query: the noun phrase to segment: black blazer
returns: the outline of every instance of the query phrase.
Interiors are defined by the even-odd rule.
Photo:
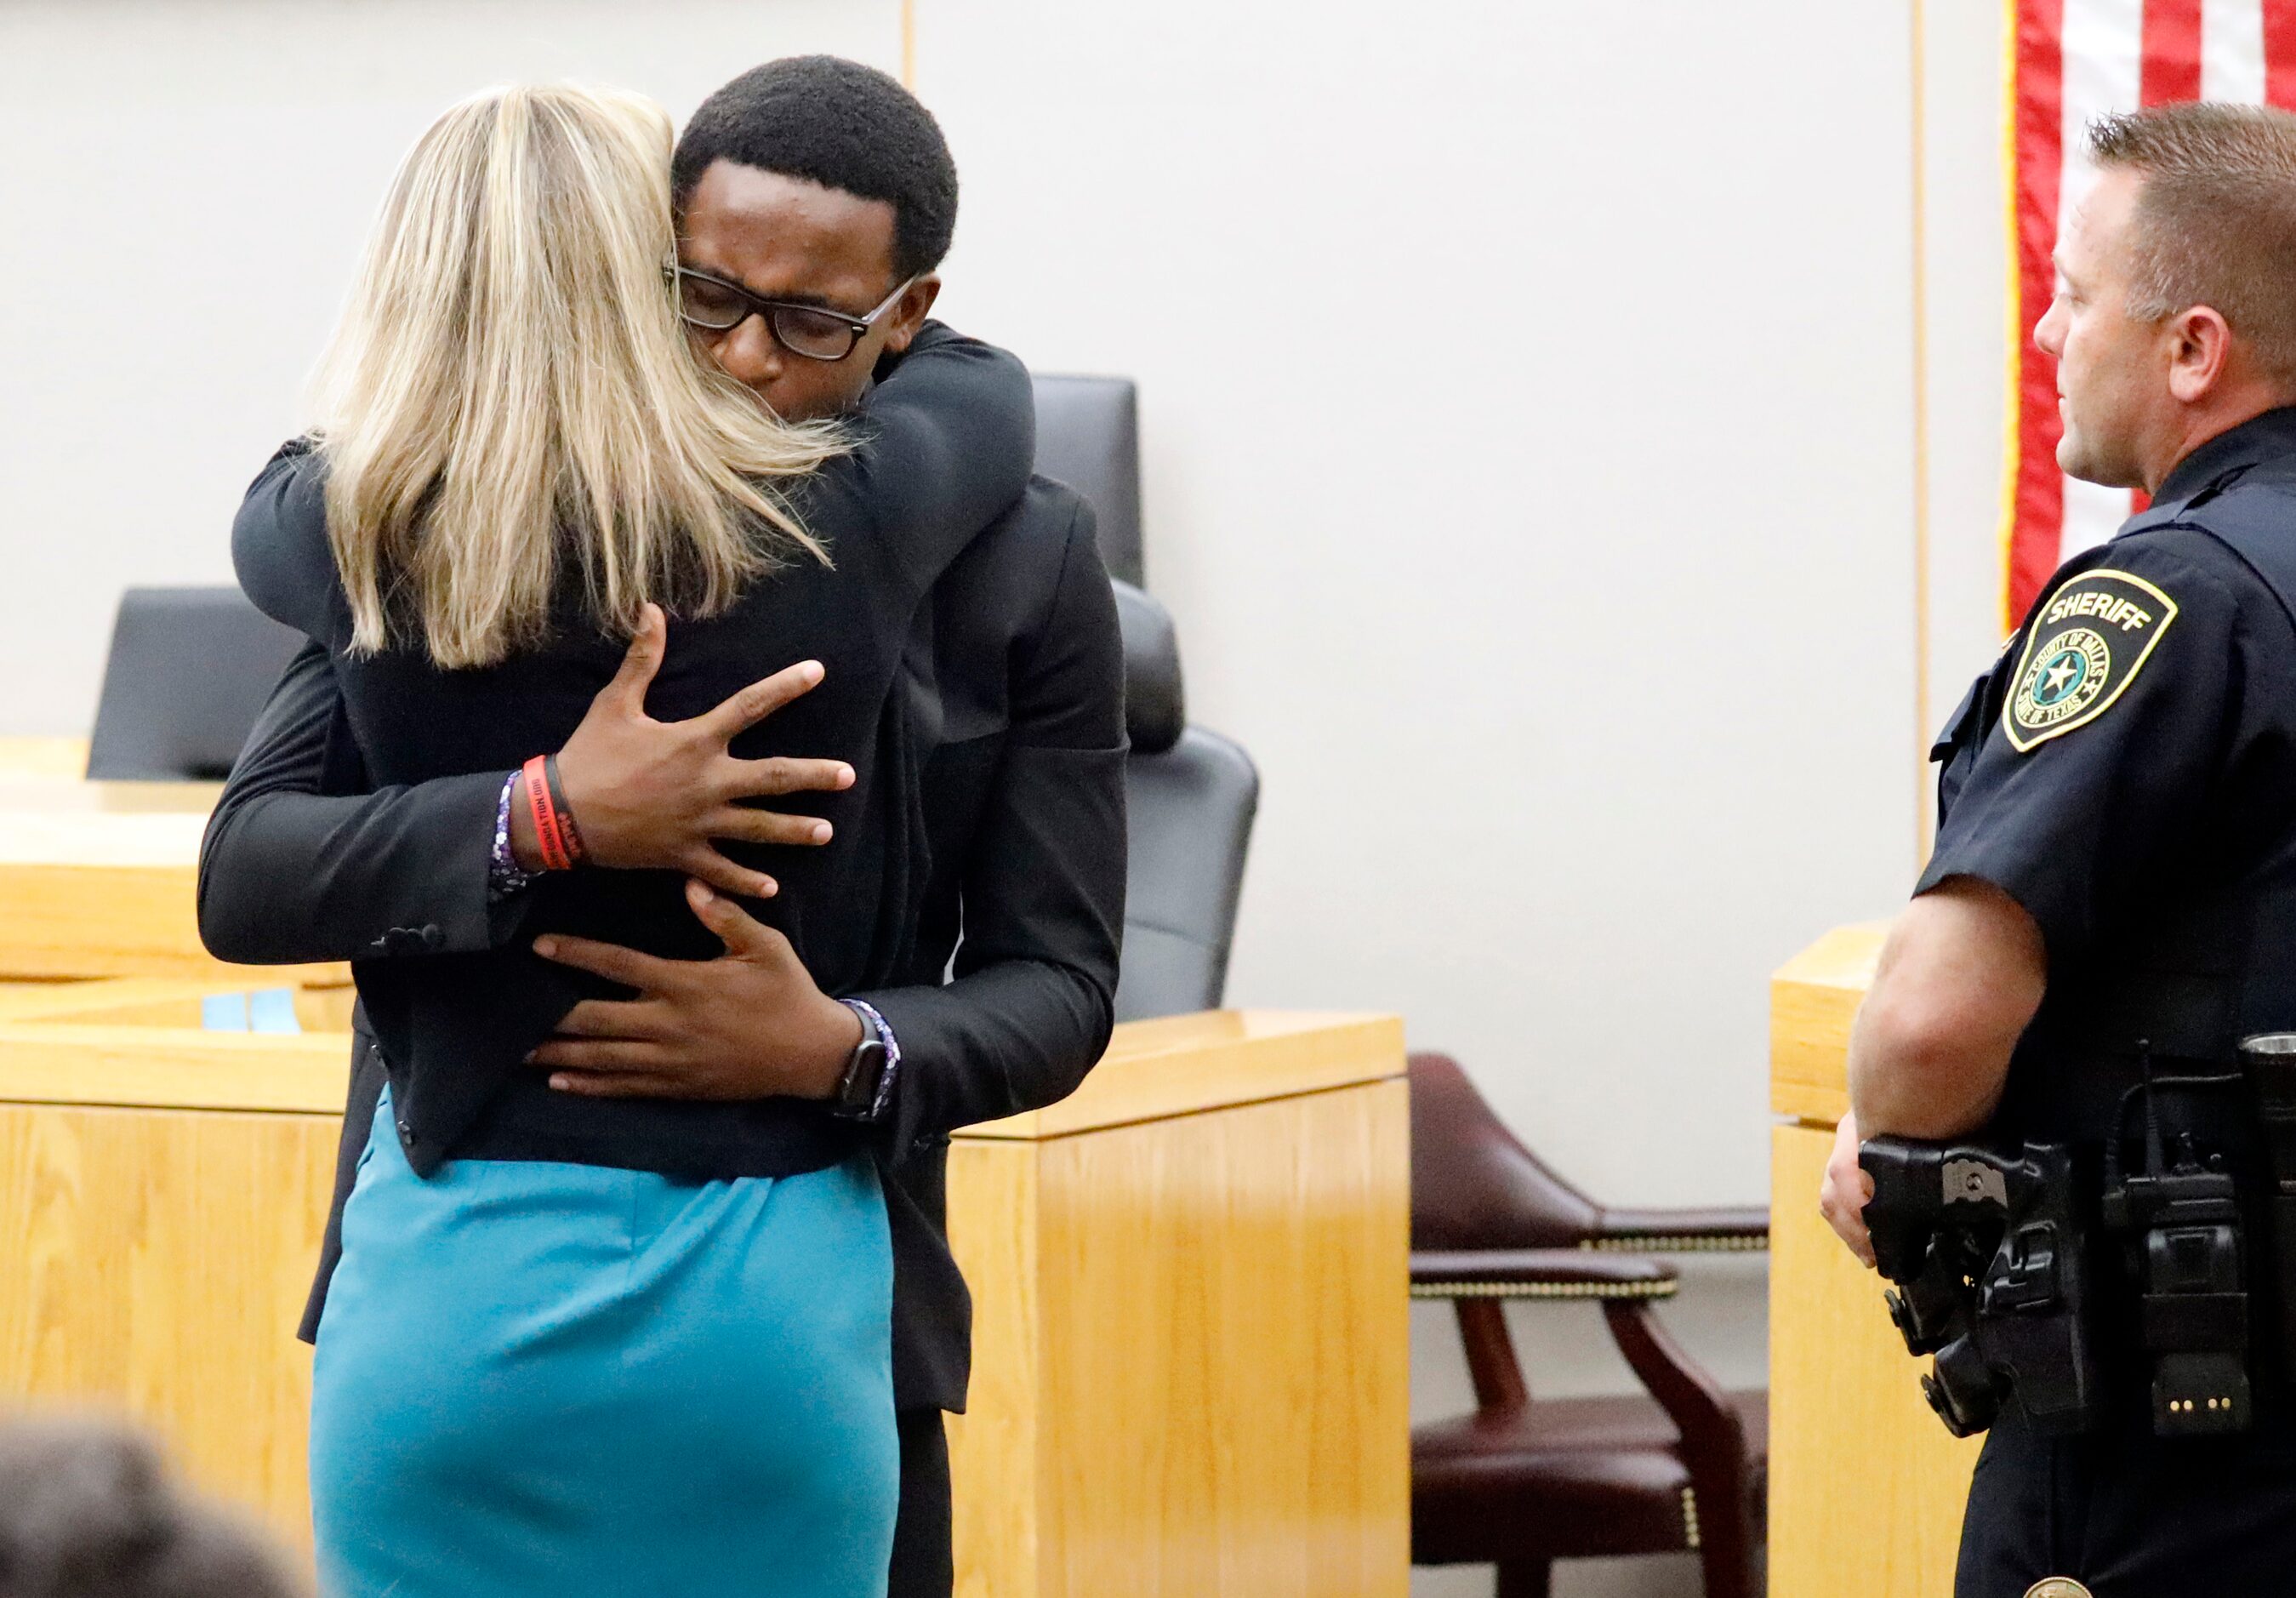
[[[875,787],[901,788],[903,802],[840,820],[839,844],[875,837],[874,880],[901,884],[898,935],[885,944],[886,896],[840,894],[851,865],[801,885],[790,860],[774,861],[785,891],[756,910],[778,918],[829,991],[870,998],[900,1037],[905,1062],[888,1124],[865,1133],[883,1168],[895,1234],[895,1388],[901,1404],[962,1407],[969,1352],[969,1305],[941,1233],[946,1133],[955,1126],[1047,1103],[1070,1091],[1106,1043],[1123,894],[1121,655],[1113,608],[1085,506],[1069,490],[1040,481],[944,564],[892,638],[882,719],[898,722],[898,760],[878,760]],[[366,1007],[459,959],[506,955],[549,972],[523,950],[532,933],[570,919],[627,943],[644,917],[628,905],[554,906],[539,893],[489,907],[483,885],[496,795],[518,755],[496,758],[486,771],[391,782],[369,768],[348,663],[313,647],[291,666],[258,725],[211,822],[201,869],[201,930],[226,959],[281,961],[353,956]],[[396,1083],[404,1071],[381,1016],[357,1052],[338,1190],[346,1186],[386,1065]],[[775,718],[773,749],[852,755],[828,717],[800,729]],[[412,1042],[442,1034],[466,1050],[473,1034],[454,1026],[456,1004],[435,1001],[412,1016]],[[431,1157],[488,1150],[501,1117],[487,1105]],[[642,1108],[643,1142],[681,1129],[659,1116],[703,1107]],[[536,1090],[532,1074],[519,1067],[500,1072],[496,1100]],[[644,878],[651,873],[584,872],[544,887]],[[922,342],[879,399],[894,399],[931,347]],[[686,714],[716,698],[713,682],[691,704],[655,704],[657,714]],[[603,675],[570,697],[561,742]],[[857,972],[824,973],[855,945],[868,951]],[[855,579],[854,535],[840,544],[839,581]],[[775,1101],[842,1133],[816,1108]],[[664,1166],[693,1169],[691,1150],[669,1149]],[[672,630],[669,666],[693,633]],[[491,1008],[530,1014],[524,1000]]]

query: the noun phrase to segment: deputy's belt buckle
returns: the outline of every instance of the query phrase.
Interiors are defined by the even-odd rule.
[[[2093,1598],[2090,1590],[2078,1579],[2062,1577],[2051,1577],[2036,1583],[2027,1590],[2024,1598]]]

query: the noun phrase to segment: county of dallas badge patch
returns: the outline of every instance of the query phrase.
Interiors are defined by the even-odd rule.
[[[2134,680],[2177,613],[2176,602],[2152,583],[2123,572],[2102,569],[2084,572],[2050,597],[2029,627],[2013,687],[2004,706],[2004,729],[2013,746],[2021,753],[2094,721],[2109,710]]]

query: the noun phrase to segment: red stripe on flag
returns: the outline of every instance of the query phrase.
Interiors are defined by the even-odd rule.
[[[2202,0],[2144,0],[2142,27],[2141,103],[2145,106],[2194,101],[2201,97]]]
[[[2267,98],[2268,104],[2296,110],[2296,0],[2262,0],[2263,42],[2267,76]]]
[[[2026,342],[2018,370],[2019,462],[2013,506],[2007,595],[2009,625],[2017,625],[2060,562],[2063,522],[2063,482],[2054,457],[2061,432],[2054,361],[2030,346],[2030,334],[2053,298],[2062,160],[2062,0],[2019,0],[2015,63],[2015,215],[2019,302],[2016,336]]]

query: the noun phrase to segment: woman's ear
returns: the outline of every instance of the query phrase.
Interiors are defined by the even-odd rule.
[[[883,348],[895,354],[905,352],[922,327],[936,301],[941,284],[937,275],[926,275],[909,285],[890,318],[890,327]]]

